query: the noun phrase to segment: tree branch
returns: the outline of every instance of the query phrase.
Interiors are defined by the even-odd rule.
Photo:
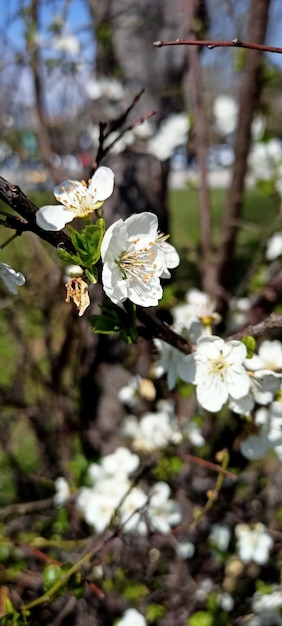
[[[179,45],[194,46],[205,47],[212,50],[212,49],[222,47],[237,47],[264,52],[269,52],[273,53],[282,54],[282,48],[260,44],[254,43],[245,42],[236,38],[230,41],[199,40],[187,39],[178,39],[174,41],[159,41],[153,42],[153,45],[158,48],[169,46]]]

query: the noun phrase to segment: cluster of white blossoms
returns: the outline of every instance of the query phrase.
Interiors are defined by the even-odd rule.
[[[191,355],[186,355],[159,339],[154,340],[159,354],[154,374],[158,377],[166,373],[168,389],[172,390],[176,385],[178,378],[196,386],[196,395],[200,406],[211,412],[218,412],[227,402],[230,409],[236,413],[244,415],[249,415],[256,405],[268,406],[274,399],[274,395],[281,387],[282,367],[282,344],[278,341],[270,341],[262,342],[256,355],[251,358],[247,358],[247,351],[243,342],[235,340],[227,341],[217,336],[212,334],[212,327],[220,319],[207,295],[196,290],[186,293],[187,304],[179,305],[171,309],[175,321],[173,328],[188,338],[194,346],[194,350]]]
[[[171,444],[175,445],[184,441],[190,441],[193,446],[200,447],[205,444],[205,440],[198,425],[190,419],[182,419],[180,424],[175,412],[174,403],[171,401],[162,400],[157,403],[156,412],[147,412],[139,419],[134,415],[130,415],[124,418],[123,427],[123,434],[132,440],[132,445],[135,450],[145,452],[149,452],[158,449],[163,449]]]
[[[177,267],[180,261],[179,256],[174,247],[166,241],[168,236],[160,233],[158,229],[158,221],[156,215],[149,212],[145,212],[138,214],[134,214],[125,220],[120,219],[109,227],[104,236],[101,247],[101,256],[103,264],[102,280],[104,291],[113,303],[120,305],[128,298],[135,304],[147,307],[157,305],[163,294],[160,279],[170,278],[170,269]],[[50,205],[42,207],[36,214],[37,223],[43,230],[59,231],[76,217],[83,218],[90,217],[96,209],[101,208],[105,199],[109,198],[113,191],[114,183],[114,175],[111,169],[106,167],[99,167],[88,183],[70,180],[64,182],[54,190],[55,197],[61,204],[56,206]]]
[[[100,464],[91,464],[89,468],[89,478],[94,484],[90,487],[82,487],[76,499],[76,505],[83,515],[84,519],[97,532],[103,532],[113,520],[118,521],[122,528],[123,532],[135,533],[145,535],[148,529],[161,533],[168,533],[172,526],[179,524],[182,518],[180,505],[170,498],[170,489],[167,483],[161,482],[156,483],[153,488],[146,492],[138,486],[133,486],[129,476],[138,469],[140,462],[139,456],[130,452],[127,448],[118,447],[114,453],[103,457]]]

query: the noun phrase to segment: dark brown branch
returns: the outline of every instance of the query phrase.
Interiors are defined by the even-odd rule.
[[[174,41],[159,41],[153,42],[153,45],[158,48],[166,46],[183,45],[190,46],[194,46],[207,47],[208,49],[212,49],[220,47],[238,47],[265,52],[269,52],[273,53],[282,54],[282,48],[260,44],[244,42],[236,38],[231,41],[224,41],[202,40],[188,40],[178,39]]]
[[[61,231],[59,232],[55,232],[45,231],[38,227],[36,222],[35,215],[38,209],[38,207],[23,193],[19,187],[8,182],[7,180],[0,176],[0,199],[20,215],[24,219],[22,220],[17,217],[12,215],[6,218],[6,225],[11,228],[16,230],[20,235],[24,232],[30,231],[37,235],[42,239],[46,241],[56,248],[61,243],[72,254],[74,251],[71,241],[67,234]]]
[[[235,339],[240,339],[245,336],[259,337],[264,335],[272,331],[277,330],[282,328],[282,315],[272,313],[271,315],[261,322],[257,324],[253,325],[249,325],[245,327],[228,338],[228,340]]]

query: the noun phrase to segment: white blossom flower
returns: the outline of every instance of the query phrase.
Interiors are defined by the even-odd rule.
[[[17,272],[11,267],[8,264],[0,262],[0,276],[4,282],[6,286],[10,292],[16,295],[17,293],[17,287],[24,285],[26,280],[21,272]]]
[[[227,342],[216,336],[207,336],[199,339],[196,352],[185,357],[185,363],[179,365],[179,374],[184,381],[192,383],[196,385],[196,392],[198,401],[202,407],[212,412],[217,412],[230,398],[236,400],[247,395],[250,387],[250,379],[242,363],[246,357],[246,349],[243,343],[235,340]]]
[[[266,258],[271,261],[277,258],[282,255],[282,232],[280,231],[275,233],[269,238],[267,242],[266,253]]]
[[[120,219],[109,227],[104,236],[101,248],[101,255],[103,263],[102,280],[104,289],[109,298],[116,304],[124,302],[127,298],[137,305],[148,306],[157,306],[158,302],[162,296],[162,288],[160,284],[160,276],[167,274],[169,269],[179,264],[179,257],[175,250],[175,255],[168,253],[167,245],[163,247],[165,236],[158,233],[158,221],[155,215],[148,212],[132,215],[124,221]]]
[[[249,154],[248,161],[252,176],[256,180],[263,180],[267,181],[277,177],[282,159],[282,144],[280,140],[275,138],[273,138],[265,142],[255,142]]]
[[[215,100],[213,109],[217,130],[224,135],[227,135],[233,133],[235,129],[237,124],[238,110],[238,105],[234,99],[230,96],[226,95],[219,95]]]
[[[212,546],[217,548],[222,551],[226,551],[228,548],[231,536],[231,532],[229,528],[225,526],[219,524],[215,524],[211,526],[211,531],[209,537],[209,542]]]
[[[273,586],[273,591],[270,593],[255,592],[252,601],[252,609],[256,616],[250,623],[251,626],[282,626],[282,615],[281,617],[282,599],[281,588],[277,586]]]
[[[238,398],[232,397],[229,402],[230,409],[236,413],[247,415],[252,411],[256,403],[260,405],[265,406],[272,402],[274,394],[280,387],[282,375],[272,371],[263,369],[263,370],[250,371],[248,372],[250,383],[248,393]],[[245,361],[246,364],[249,361]]]
[[[236,524],[235,531],[235,535],[237,539],[237,549],[239,557],[243,563],[248,563],[252,561],[260,565],[266,564],[269,558],[269,554],[274,544],[272,537],[269,534],[266,528],[262,523],[257,523],[253,528],[244,523]]]
[[[112,101],[117,102],[123,99],[124,95],[124,88],[121,82],[115,78],[107,77],[92,77],[87,83],[86,87],[89,98],[94,100],[98,100],[103,97],[107,99]]]
[[[59,507],[66,503],[70,496],[70,491],[68,483],[64,477],[60,477],[55,480],[55,486],[56,492],[54,497],[54,501],[55,505]]]
[[[175,387],[178,375],[179,375],[179,368],[181,363],[185,364],[185,354],[181,352],[176,348],[167,343],[160,339],[154,339],[154,343],[157,349],[159,354],[157,362],[155,368],[155,374],[157,378],[162,376],[165,372],[167,375],[167,385],[169,390],[171,390]]]
[[[144,398],[145,400],[152,401],[156,398],[156,389],[152,381],[148,379],[140,377],[138,374],[137,376],[131,377],[127,385],[121,388],[118,392],[118,397],[121,402],[127,407],[132,408],[137,402],[139,398]]]
[[[260,345],[258,349],[258,354],[253,355],[253,357],[245,361],[245,365],[247,369],[252,371],[264,369],[266,370],[277,371],[282,370],[282,343],[278,340],[264,340]]]
[[[65,33],[60,35],[53,39],[51,43],[53,48],[61,52],[76,55],[80,52],[80,44],[79,40],[76,36],[69,34]]]
[[[152,137],[148,143],[148,152],[152,154],[161,161],[168,160],[173,154],[175,148],[182,145],[186,145],[188,138],[188,134],[190,127],[190,123],[188,115],[185,113],[170,114],[170,116],[162,121],[157,133]]]
[[[126,610],[122,617],[116,622],[115,626],[144,626],[148,625],[143,615],[133,608]]]
[[[139,422],[135,416],[130,416],[125,419],[124,429],[124,433],[133,439],[133,445],[134,449],[148,452],[155,449],[161,449],[167,447],[171,442],[176,443],[175,438],[182,440],[182,437],[176,419],[163,410],[155,413],[145,413]]]
[[[176,543],[175,547],[175,551],[179,559],[185,560],[194,556],[195,550],[195,545],[188,541],[181,541]]]
[[[186,294],[185,298],[187,303],[177,305],[172,308],[172,312],[176,329],[179,329],[184,335],[187,330],[189,338],[192,343],[197,343],[200,337],[205,335],[210,334],[210,329],[212,324],[217,324],[220,320],[220,316],[215,311],[215,303],[208,294],[197,289],[191,289]]]
[[[130,452],[127,448],[121,446],[116,449],[114,453],[107,455],[102,458],[101,465],[102,468],[108,476],[128,476],[138,468],[140,464],[140,459],[138,455]]]
[[[122,503],[120,509],[119,513],[120,521],[122,525],[125,532],[133,532],[141,535],[145,535],[147,531],[147,526],[145,522],[142,518],[142,509],[148,501],[148,497],[143,490],[138,487],[133,487],[128,494]]]
[[[172,526],[174,526],[180,523],[182,518],[181,507],[177,501],[170,499],[170,489],[168,484],[164,482],[157,482],[154,487],[149,502],[147,510],[147,515],[149,524],[152,529],[160,533],[166,533],[170,532]]]
[[[44,230],[51,231],[59,231],[76,217],[83,218],[90,216],[97,208],[101,207],[105,199],[112,195],[114,183],[114,175],[111,169],[107,167],[99,167],[87,185],[84,181],[66,180],[54,189],[54,194],[60,205],[48,205],[39,209],[36,214],[36,221],[38,226]]]

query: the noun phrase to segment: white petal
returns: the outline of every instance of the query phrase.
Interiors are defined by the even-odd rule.
[[[22,286],[25,282],[25,278],[21,272],[17,272],[12,268],[8,265],[4,263],[0,263],[0,275],[2,279],[5,283],[7,287],[10,292],[16,295],[17,293],[17,286]]]
[[[89,185],[89,192],[95,196],[95,201],[102,201],[110,197],[113,191],[114,185],[114,175],[111,169],[107,167],[102,166],[97,169],[93,176]]]
[[[157,234],[158,224],[158,220],[156,215],[152,213],[148,212],[143,212],[139,214],[134,214],[125,220],[125,222],[129,238],[132,237],[136,237],[137,232],[139,236],[146,236],[151,235],[153,240],[156,238]]]
[[[197,398],[202,407],[211,412],[215,412],[219,411],[228,399],[228,394],[226,385],[224,381],[222,381],[220,375],[217,373],[213,374],[210,374],[206,379],[201,381],[197,386]]]
[[[41,228],[46,231],[59,231],[64,228],[65,225],[70,222],[75,218],[76,214],[68,209],[61,205],[48,205],[39,209],[36,214],[36,219],[37,225]]]

